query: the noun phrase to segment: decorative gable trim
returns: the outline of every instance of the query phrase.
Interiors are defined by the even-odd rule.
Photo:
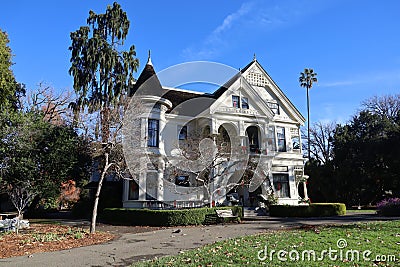
[[[214,103],[210,107],[210,114],[213,114],[217,112],[232,113],[237,113],[245,115],[252,115],[263,116],[267,117],[272,120],[274,115],[273,111],[267,106],[267,104],[260,96],[253,87],[249,84],[247,80],[240,75],[225,91],[222,95],[220,95]],[[223,103],[227,98],[227,94],[234,93],[240,90],[246,92],[255,105],[257,109],[242,109],[227,107],[221,107],[221,103]]]
[[[302,114],[298,110],[293,104],[286,96],[276,83],[275,83],[269,75],[264,69],[258,62],[257,60],[253,60],[246,68],[243,72],[243,76],[247,79],[248,83],[255,86],[264,87],[268,86],[276,97],[285,107],[288,111],[293,117],[297,121],[303,126],[306,121]]]

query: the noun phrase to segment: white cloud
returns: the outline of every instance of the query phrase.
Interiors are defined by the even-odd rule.
[[[213,35],[215,35],[219,34],[224,31],[232,27],[232,24],[239,19],[250,12],[254,4],[250,2],[242,4],[242,5],[237,11],[229,15],[224,19],[222,24],[220,25],[214,30]]]
[[[223,36],[227,31],[234,27],[237,22],[241,20],[242,17],[250,13],[254,5],[253,2],[247,2],[243,3],[239,9],[233,13],[226,16],[222,23],[214,29],[210,35],[206,37],[206,38],[198,47],[194,46],[184,49],[182,53],[184,58],[187,60],[204,60],[211,59],[216,56],[219,52],[221,48],[225,46],[225,42]]]
[[[373,85],[377,83],[380,87],[383,84],[397,83],[400,82],[400,70],[391,70],[389,71],[371,71],[364,73],[358,74],[354,74],[352,79],[344,79],[335,81],[321,82],[319,80],[317,86],[322,87],[340,87],[365,84]]]
[[[213,59],[235,44],[242,36],[238,36],[251,29],[252,32],[264,33],[275,29],[284,25],[288,25],[302,17],[306,16],[311,12],[315,12],[314,9],[306,9],[303,7],[308,6],[308,1],[290,1],[286,2],[278,1],[251,0],[242,4],[236,11],[226,16],[222,21],[212,32],[196,45],[189,46],[182,51],[182,55],[185,60],[206,60]],[[230,40],[231,36],[235,36],[235,40]],[[256,38],[257,34],[253,36]]]

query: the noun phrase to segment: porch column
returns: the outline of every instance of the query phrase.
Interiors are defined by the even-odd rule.
[[[162,201],[164,200],[163,195],[164,191],[163,184],[164,180],[163,177],[164,173],[165,165],[164,161],[161,158],[160,161],[158,165],[158,170],[157,185],[158,183],[157,190],[157,199],[158,201]]]
[[[139,196],[138,200],[145,201],[146,199],[146,188],[147,172],[143,171],[139,174],[139,179],[138,183],[139,187]]]
[[[304,175],[302,180],[303,184],[304,199],[307,200],[309,199],[308,195],[307,186],[307,181],[309,177],[308,175]]]

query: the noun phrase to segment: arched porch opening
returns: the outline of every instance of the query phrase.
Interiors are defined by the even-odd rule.
[[[259,153],[261,152],[261,148],[260,146],[261,142],[261,138],[259,128],[256,126],[249,126],[246,130],[246,135],[248,140],[247,140],[249,148],[250,153]]]
[[[237,145],[236,142],[238,139],[237,131],[235,127],[232,125],[228,123],[223,123],[225,124],[220,125],[218,129],[218,135],[216,138],[216,143],[219,148],[225,153],[230,153],[233,146]]]

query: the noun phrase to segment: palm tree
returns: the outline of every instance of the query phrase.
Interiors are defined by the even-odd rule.
[[[300,73],[299,81],[301,87],[305,87],[307,90],[307,111],[308,119],[307,117],[308,125],[308,160],[310,160],[310,114],[309,95],[309,90],[311,89],[314,82],[317,82],[317,73],[315,73],[313,69],[310,69],[306,68],[303,70],[305,71]]]

